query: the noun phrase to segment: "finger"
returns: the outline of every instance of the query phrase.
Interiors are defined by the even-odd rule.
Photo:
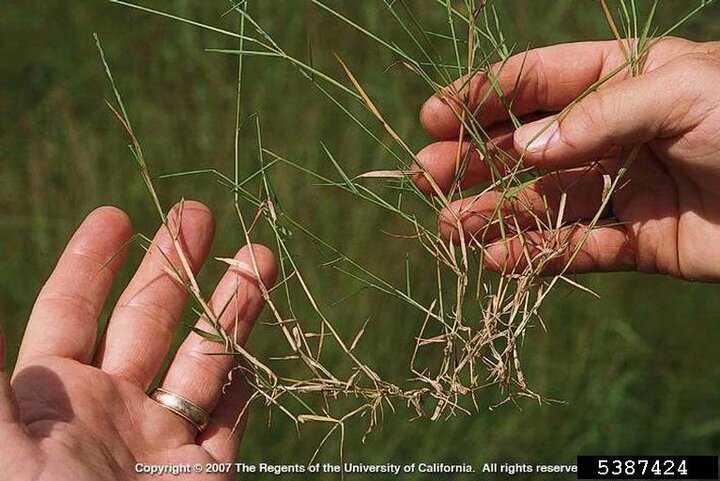
[[[92,212],[84,221],[70,240],[53,272],[39,294],[30,316],[19,354],[16,369],[38,356],[59,356],[71,358],[83,362],[90,362],[95,344],[98,317],[102,309],[114,278],[125,256],[126,246],[132,234],[132,226],[126,214],[114,207],[101,207]]]
[[[595,228],[579,225],[566,227],[556,230],[524,233],[506,241],[500,241],[484,248],[484,264],[492,270],[505,275],[536,272],[542,275],[554,275],[564,273],[610,272],[636,270],[637,265],[635,244],[630,230],[626,226],[600,223]]]
[[[513,143],[513,134],[514,128],[510,123],[498,127],[489,132],[489,138],[484,144],[489,157],[484,157],[470,141],[446,140],[430,144],[417,153],[416,160],[418,173],[414,175],[413,179],[419,189],[430,196],[436,194],[435,190],[427,178],[428,174],[443,193],[447,193],[454,188],[464,189],[473,187],[478,184],[492,179],[494,175],[503,175],[516,162],[512,159],[517,158]]]
[[[413,180],[419,189],[428,195],[432,195],[436,193],[434,188],[425,175],[429,175],[443,193],[449,192],[454,184],[458,181],[461,188],[466,188],[486,180],[490,178],[490,168],[484,161],[484,157],[469,142],[447,141],[439,141],[427,146],[417,153],[416,158],[421,173],[414,174]]]
[[[219,283],[209,303],[210,309],[219,317],[218,321],[227,334],[239,345],[243,345],[249,335],[251,329],[264,304],[264,299],[257,275],[264,286],[269,287],[274,281],[276,274],[276,267],[273,255],[265,246],[253,245],[252,250],[245,245],[235,256],[236,263],[230,267]],[[222,387],[227,381],[228,373],[237,363],[231,355],[210,355],[224,352],[224,346],[220,343],[206,339],[196,333],[191,333],[180,347],[168,369],[166,376],[162,384],[163,389],[187,398],[207,411],[212,412],[221,394]],[[212,333],[215,329],[205,320],[201,318],[196,325],[197,329]]]
[[[512,101],[512,111],[516,116],[536,111],[558,111],[580,95],[606,72],[621,64],[624,59],[616,41],[603,41],[563,44],[540,48],[517,54],[506,61],[492,65],[489,74],[478,73],[469,79],[460,79],[446,89],[441,96],[432,96],[422,105],[420,117],[425,130],[434,137],[442,139],[457,137],[461,126],[457,114],[463,111],[457,99],[463,98],[463,88],[467,91],[465,99],[467,109],[475,113],[480,125],[487,126],[508,118],[507,105]],[[497,94],[496,88],[503,92],[504,101]]]
[[[606,175],[612,174],[613,162],[607,162],[591,167],[555,172],[544,175],[533,183],[511,196],[505,191],[495,190],[454,202],[441,212],[439,219],[440,234],[449,239],[459,241],[458,222],[462,225],[462,233],[466,240],[472,240],[476,243],[492,242],[502,236],[511,236],[521,231],[550,229],[557,227],[558,223],[563,224],[592,219],[600,207],[606,185]]]
[[[524,151],[524,162],[528,164],[553,169],[577,165],[585,159],[594,157],[614,146],[639,145],[658,138],[668,139],[684,134],[700,122],[708,107],[698,100],[711,85],[688,77],[688,71],[696,75],[696,69],[702,67],[686,59],[680,59],[648,73],[596,91],[582,100],[557,121],[553,118],[540,120],[523,126],[515,132],[514,141],[517,150]]]
[[[250,397],[250,387],[241,372],[238,370],[234,372],[232,381],[226,386],[225,391],[210,419],[208,425],[198,439],[198,443],[219,462],[234,462],[237,458],[238,449],[246,427],[248,415],[248,404]]]
[[[116,304],[94,363],[106,372],[124,377],[144,389],[150,384],[156,375],[168,350],[177,325],[187,302],[188,292],[172,273],[171,266],[178,272],[183,272],[183,266],[173,238],[176,238],[194,273],[198,271],[209,251],[212,241],[214,228],[211,212],[203,203],[192,201],[183,201],[172,208],[167,218],[168,230],[165,226],[159,229],[137,271]]]

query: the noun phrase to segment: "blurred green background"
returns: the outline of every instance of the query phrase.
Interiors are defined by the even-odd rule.
[[[75,227],[96,205],[114,204],[129,212],[139,233],[151,234],[158,223],[120,127],[103,103],[110,95],[91,33],[98,32],[154,175],[210,167],[232,175],[236,58],[205,52],[208,47],[235,48],[233,39],[100,1],[51,2],[10,0],[0,12],[0,162],[0,324],[7,338],[11,366],[34,298]],[[361,444],[364,422],[351,426],[346,442],[346,459],[358,462],[466,461],[481,469],[483,462],[572,462],[577,453],[720,453],[720,295],[717,286],[685,283],[656,276],[625,274],[581,278],[602,296],[601,301],[567,289],[558,290],[543,310],[549,331],[532,330],[524,346],[527,375],[534,390],[568,403],[539,406],[529,401],[443,422],[409,421],[410,413],[400,406]],[[351,174],[393,166],[385,154],[293,69],[276,60],[249,59],[246,65],[244,114],[259,113],[266,147],[310,168],[332,173],[319,143],[324,141]],[[414,149],[431,141],[419,128],[416,112],[429,91],[409,73],[383,70],[395,60],[388,52],[330,18],[305,0],[251,1],[251,12],[287,50],[304,58],[311,40],[314,62],[340,76],[330,51],[341,53]],[[311,185],[311,180],[288,169],[275,176],[275,186],[283,206],[324,238],[383,277],[401,285],[406,253],[421,263],[417,249],[380,231],[397,231],[395,219],[332,188]],[[312,244],[298,237],[293,244],[323,302],[350,337],[367,317],[371,322],[363,353],[382,374],[401,379],[406,375],[409,342],[423,320],[406,306],[369,292],[332,307],[333,303],[359,287],[326,267]],[[609,38],[598,1],[509,0],[500,3],[507,34],[523,48],[574,40]],[[286,420],[255,410],[240,455],[246,462],[307,462],[324,431],[317,428],[304,429],[299,436]],[[185,197],[205,201],[217,214],[217,236],[212,256],[230,256],[243,241],[227,191],[208,176],[157,181],[165,206]],[[145,1],[153,7],[234,30],[238,17],[224,14],[227,1]],[[402,42],[403,35],[379,1],[332,3],[370,29]],[[720,9],[713,6],[684,26],[679,34],[697,40],[720,39]],[[428,0],[411,2],[418,17],[442,29],[444,11]],[[258,168],[251,129],[243,129],[242,169],[247,174]],[[421,267],[413,270],[414,294],[429,301],[436,286]],[[268,327],[260,326],[251,339],[255,353],[271,352],[273,339]],[[662,2],[662,22],[677,17],[696,2]],[[200,276],[207,292],[220,274],[221,267],[211,262]],[[143,252],[136,245],[117,285],[125,283]],[[335,447],[322,452],[321,459],[338,460]]]

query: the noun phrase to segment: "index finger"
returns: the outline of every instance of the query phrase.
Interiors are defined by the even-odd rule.
[[[132,234],[132,226],[126,214],[119,209],[105,206],[93,211],[77,230],[69,242],[55,268],[39,294],[29,319],[16,364],[16,373],[33,358],[39,356],[57,356],[70,358],[87,363],[91,358],[95,343],[98,319],[116,274],[122,263],[128,242]]]
[[[463,88],[467,90],[465,102],[469,111],[474,112],[481,126],[488,126],[509,118],[507,106],[511,101],[513,114],[520,116],[539,111],[559,111],[583,93],[586,89],[624,61],[623,54],[615,40],[560,44],[536,49],[514,55],[505,61],[494,64],[487,73],[479,72],[473,75],[468,83],[467,77],[457,80],[440,95],[431,96],[421,108],[420,118],[425,130],[434,137],[441,139],[457,138],[461,126],[456,113],[462,112],[462,107],[458,104]],[[503,99],[498,94],[498,89],[502,92]]]

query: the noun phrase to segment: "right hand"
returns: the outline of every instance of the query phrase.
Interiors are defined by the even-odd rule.
[[[552,214],[557,214],[561,188],[566,187],[568,195],[563,231],[569,245],[566,253],[546,266],[544,275],[561,272],[575,245],[587,232],[587,224],[599,209],[604,185],[603,173],[615,174],[622,163],[619,154],[621,147],[644,145],[612,196],[612,219],[601,220],[589,234],[586,242],[569,267],[569,272],[633,270],[662,273],[689,280],[720,281],[720,71],[720,42],[698,43],[672,37],[658,42],[649,52],[644,73],[634,78],[619,74],[575,105],[565,117],[528,145],[538,131],[553,119],[536,120],[514,131],[509,146],[526,165],[552,171],[520,193],[526,213],[518,213],[523,236],[483,238],[487,267],[505,274],[527,267],[522,245],[533,249],[556,232],[533,230],[535,223],[527,208],[542,213],[544,194]],[[494,66],[503,94],[513,99],[513,112],[518,116],[542,112],[559,112],[598,80],[626,61],[616,40],[555,45],[516,55],[502,67]],[[454,175],[459,121],[446,100],[433,96],[424,103],[420,117],[427,132],[440,140],[424,148],[417,157],[442,188],[449,188]],[[491,192],[453,202],[440,216],[440,229],[446,237],[457,236],[456,219],[460,218],[466,237],[482,230],[500,201],[502,213],[518,215],[517,206],[511,208],[498,192]],[[508,120],[507,111],[496,95],[491,94],[478,111],[478,121],[491,132]],[[489,168],[475,151],[462,181],[465,187],[489,180]],[[469,109],[474,112],[490,87],[486,75],[476,75],[469,85]],[[417,179],[420,189],[431,192],[427,180]],[[603,159],[591,169],[586,166]]]

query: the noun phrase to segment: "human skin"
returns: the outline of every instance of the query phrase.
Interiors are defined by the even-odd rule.
[[[720,42],[698,43],[670,37],[658,42],[649,52],[644,73],[636,77],[620,73],[571,108],[557,123],[552,113],[560,112],[593,84],[626,61],[617,41],[562,44],[534,50],[513,57],[503,68],[493,67],[504,95],[513,99],[514,115],[539,115],[545,116],[513,131],[507,127],[508,113],[493,93],[478,110],[477,100],[487,96],[489,85],[486,75],[477,75],[471,80],[466,101],[482,126],[492,132],[501,132],[494,141],[502,145],[502,133],[508,133],[510,150],[527,166],[551,172],[519,194],[524,206],[539,215],[544,208],[543,195],[553,216],[559,209],[561,188],[566,186],[567,196],[562,237],[569,240],[566,252],[545,267],[545,274],[559,273],[570,259],[569,272],[637,270],[648,273],[661,273],[687,280],[720,281],[720,52]],[[417,159],[442,188],[449,188],[453,179],[460,126],[455,113],[458,99],[446,95],[428,98],[421,110],[421,121],[426,131],[439,140],[418,152]],[[558,232],[537,230],[533,215],[519,214],[523,235],[502,239],[490,229],[482,242],[487,266],[499,272],[514,273],[528,266],[522,245],[534,248]],[[454,201],[439,216],[440,231],[447,237],[459,240],[457,221],[462,223],[464,236],[471,241],[483,230],[496,207],[509,214],[511,208],[498,191]],[[600,207],[604,183],[603,173],[615,174],[621,164],[620,149],[632,150],[633,146],[642,146],[612,197],[612,219],[603,219],[588,233],[588,224]],[[473,153],[461,185],[473,186],[490,179],[490,173],[479,153]],[[430,184],[419,176],[416,181],[420,188],[431,194]],[[577,256],[570,258],[576,244],[587,238]]]
[[[213,221],[209,209],[199,202],[185,201],[168,215],[170,230],[160,228],[138,269],[113,308],[105,333],[95,351],[97,322],[112,283],[122,263],[133,230],[127,216],[117,208],[103,207],[92,212],[73,235],[56,267],[39,294],[29,320],[11,382],[0,372],[0,478],[9,480],[88,481],[156,479],[230,480],[227,474],[192,474],[177,476],[146,476],[136,473],[136,463],[157,464],[182,464],[235,462],[245,421],[235,424],[250,394],[237,370],[222,395],[230,372],[236,364],[230,356],[207,356],[224,348],[192,332],[177,351],[161,384],[165,389],[191,400],[212,414],[208,427],[200,434],[186,421],[153,401],[145,392],[159,372],[188,299],[187,291],[168,273],[169,262],[180,269],[180,260],[170,234],[175,234],[194,271],[199,270],[208,253],[213,237]],[[237,342],[244,343],[264,301],[252,266],[254,257],[262,283],[270,287],[277,273],[273,256],[266,248],[256,245],[240,249],[235,257],[248,269],[230,268],[219,283],[209,304],[216,314],[229,302],[220,319],[227,332],[237,333]],[[205,330],[211,329],[200,319],[197,325]]]

